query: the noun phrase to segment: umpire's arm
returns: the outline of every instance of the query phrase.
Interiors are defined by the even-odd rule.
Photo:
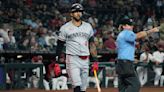
[[[158,32],[159,32],[159,29],[156,27],[147,31],[143,31],[136,33],[136,39],[140,39],[145,37],[153,33]]]

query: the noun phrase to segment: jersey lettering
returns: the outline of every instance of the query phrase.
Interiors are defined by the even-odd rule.
[[[69,35],[68,34],[68,38],[67,36],[68,40],[70,40],[77,37],[82,37],[88,39],[89,38],[89,34],[82,32],[75,32],[77,33],[73,33]]]

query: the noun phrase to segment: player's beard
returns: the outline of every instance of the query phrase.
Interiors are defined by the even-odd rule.
[[[81,21],[82,17],[83,16],[79,16],[77,17],[73,17],[73,19],[77,22]]]
[[[73,17],[73,19],[77,22],[81,21],[81,18],[77,18]]]

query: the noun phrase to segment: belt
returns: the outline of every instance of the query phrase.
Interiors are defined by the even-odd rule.
[[[85,56],[77,56],[80,58],[84,60],[89,58],[89,55]],[[66,55],[70,55],[72,56],[74,55],[68,54]]]
[[[125,59],[118,59],[118,61],[123,62],[133,62],[133,61]]]
[[[89,58],[89,56],[79,56],[80,58],[84,60]]]

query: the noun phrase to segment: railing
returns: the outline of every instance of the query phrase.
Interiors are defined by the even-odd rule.
[[[8,72],[10,70],[15,69],[18,73],[19,76],[22,71],[22,70],[27,71],[30,69],[38,67],[40,67],[42,71],[42,68],[43,70],[42,64],[31,64],[26,62],[22,63],[21,59],[20,61],[19,59],[17,63],[14,63],[17,61],[10,63],[6,63],[6,60],[5,62],[2,62],[6,64],[0,64],[0,69],[3,69],[4,73],[0,75],[3,75],[4,80],[3,83],[5,84],[0,84],[0,89],[5,89],[6,87],[6,78],[5,80],[6,76],[6,72]],[[5,50],[0,52],[0,56],[2,56],[6,58],[7,59],[12,58],[10,57],[14,57],[18,55],[22,55],[24,58],[25,59],[29,59],[31,63],[31,60],[32,56],[37,55],[42,55],[44,60],[45,59],[50,60],[51,58],[49,57],[53,57],[55,56],[55,52],[45,51],[21,51],[17,50],[13,51],[15,50],[10,51],[9,49],[9,51]],[[104,62],[100,61],[100,67],[101,67],[103,71],[103,75],[102,86],[105,87],[105,83],[106,79],[105,80],[106,74],[106,69],[104,68],[109,67],[115,67],[115,62]],[[164,63],[158,64],[160,65],[156,65],[152,62],[151,62],[147,64],[140,62],[136,63],[135,62],[135,66],[143,66],[148,68],[154,66],[160,66],[158,67],[164,66]],[[108,54],[110,55],[108,56],[112,56],[109,54],[112,54],[116,55],[117,54],[116,51],[115,51],[102,50],[98,51],[98,54],[103,56],[104,55]],[[42,73],[41,76],[41,82],[43,82],[43,77],[42,79],[43,72],[40,73]],[[43,84],[41,83],[40,88],[43,88]],[[18,58],[14,58],[15,61]],[[61,63],[61,67],[63,66]],[[18,87],[19,89],[19,84]],[[1,76],[0,78],[1,80]],[[18,82],[20,82],[19,80]]]
[[[30,69],[33,69],[39,67],[40,69],[40,75],[39,84],[39,88],[41,88],[42,90],[43,86],[43,64],[39,64],[25,63],[24,64],[20,63],[10,63],[6,64],[0,64],[0,67],[2,71],[1,76],[2,80],[0,85],[0,89],[6,89],[6,74],[9,72],[15,71],[14,72],[13,76],[14,75],[12,80],[16,80],[11,82],[13,83],[10,84],[13,84],[14,88],[21,88],[21,85],[23,85],[21,82],[21,75],[22,73],[26,73],[29,72]],[[29,77],[27,73],[26,77],[28,77]],[[27,79],[29,78],[25,78]]]
[[[17,81],[16,81],[18,85],[14,88],[22,88],[19,86],[23,85],[21,83],[21,79],[20,77],[22,72],[26,72],[25,73],[29,71],[31,69],[35,69],[33,68],[39,67],[40,69],[40,77],[39,84],[39,88],[43,89],[44,88],[43,85],[43,64],[39,64],[25,63],[9,63],[7,64],[0,64],[0,68],[2,73],[1,74],[1,78],[4,78],[1,80],[3,80],[0,85],[0,89],[6,89],[6,73],[13,70],[15,71],[15,75],[17,75]],[[103,73],[102,86],[103,87],[105,87],[106,75],[106,67],[115,67],[115,63],[113,62],[101,62],[98,64],[100,64],[99,66],[101,69]],[[154,66],[154,64],[152,63],[147,64],[143,63],[139,62],[141,63],[137,63],[134,65],[138,66],[142,66],[147,67]],[[162,64],[156,65],[159,67],[164,66],[164,63],[160,63]],[[63,64],[60,64],[61,67],[63,67]],[[26,76],[27,78],[30,76]],[[91,62],[90,64],[92,64]],[[16,85],[15,83],[14,85]],[[2,72],[3,71],[5,72]]]

